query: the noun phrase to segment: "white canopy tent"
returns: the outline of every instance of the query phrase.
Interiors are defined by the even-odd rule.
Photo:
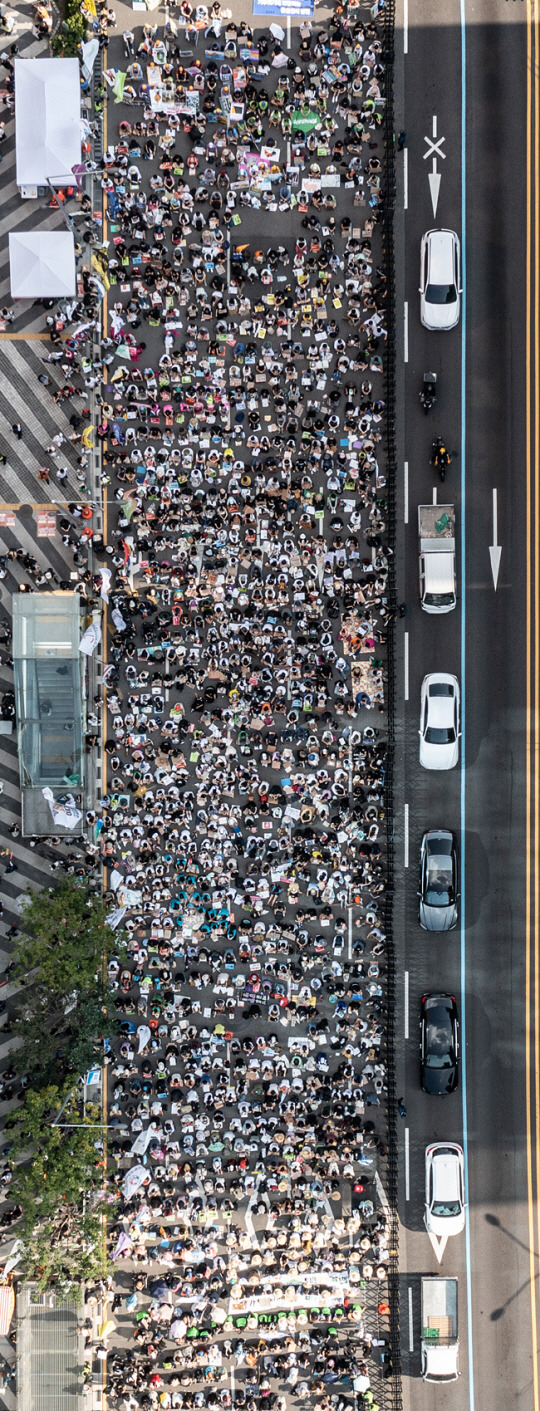
[[[34,232],[18,232],[9,234],[10,284],[12,297],[31,299],[73,296],[76,291],[76,280],[74,238],[72,232],[38,231]]]
[[[49,180],[54,185],[61,186],[71,177],[73,166],[81,163],[81,129],[79,61],[75,58],[49,58],[29,59],[15,58],[15,103],[16,181],[19,186],[46,185]]]

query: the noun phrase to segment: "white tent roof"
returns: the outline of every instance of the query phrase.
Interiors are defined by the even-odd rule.
[[[47,231],[10,233],[9,239],[11,297],[31,299],[71,296],[76,292],[75,255],[73,234],[69,232]]]
[[[81,162],[80,83],[78,59],[74,58],[56,58],[28,59],[16,58],[15,63],[15,103],[16,179],[18,185],[46,185],[47,178],[57,185],[62,185],[71,175],[73,166]]]

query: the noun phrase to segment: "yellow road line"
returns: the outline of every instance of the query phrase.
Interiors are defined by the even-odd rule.
[[[0,340],[5,341],[26,341],[30,342],[41,341],[49,341],[49,333],[0,332]]]
[[[532,475],[531,454],[532,419],[531,412],[532,383],[531,370],[531,322],[532,306],[531,283],[532,248],[532,167],[531,154],[532,110],[533,14],[535,26],[535,57],[537,32],[536,0],[527,0],[527,135],[526,306],[526,526],[527,534],[526,557],[526,1017],[526,1121],[529,1257],[534,1409],[540,1411],[537,1347],[538,1329],[536,1282],[534,1199],[532,1142],[531,1031],[531,782],[531,717],[532,695],[531,622]],[[538,77],[535,71],[535,275],[538,267],[538,186],[537,175],[538,153]],[[534,964],[535,986],[535,1071],[538,1075],[538,1022],[536,1009],[538,990],[538,910],[535,904],[534,924],[535,960]],[[538,792],[535,715],[534,728],[535,760],[535,822],[537,826],[537,802]],[[535,477],[538,463],[537,431],[538,425],[538,394],[535,400]],[[537,1086],[535,1092],[535,1145],[538,1141]],[[535,324],[535,354],[538,349],[538,315],[536,311]],[[534,844],[534,864],[537,856],[538,835],[535,827]],[[537,868],[535,864],[535,903],[537,899]],[[537,486],[535,481],[535,517],[537,513]],[[535,388],[537,392],[537,377],[535,368]]]
[[[538,303],[539,279],[539,246],[538,223],[539,212],[538,93],[538,77],[537,68],[539,47],[538,10],[537,0],[534,0],[533,12],[534,20],[534,278],[533,288],[534,328],[534,510],[533,524],[534,562],[534,585],[533,589],[534,619],[533,676],[534,689],[533,728],[534,783],[534,842],[533,847],[534,869],[534,1069],[535,1076],[534,1091],[535,1128],[537,1245],[540,1234],[538,1196],[540,1189],[540,1033],[538,1015],[539,973],[539,951],[538,940],[540,885],[538,866],[540,831],[538,761],[539,665],[539,615],[537,610],[539,586],[538,513],[540,434],[538,386],[538,358],[540,327]]]
[[[107,758],[104,747],[106,735],[107,715],[106,688],[103,681],[102,692],[102,782],[103,792],[107,793]],[[104,1063],[102,1074],[102,1101],[103,1121],[107,1121],[107,1068]],[[106,193],[102,190],[102,242],[107,241],[107,202]],[[107,1358],[102,1363],[102,1407],[107,1411]],[[103,106],[102,133],[103,152],[108,144],[107,131],[107,93],[106,91]],[[107,495],[102,493],[103,532],[103,542],[107,544]],[[106,1264],[108,1227],[107,1212],[105,1208],[103,1226],[103,1249],[104,1265]],[[107,329],[107,292],[105,292],[102,304],[102,334],[106,337]],[[104,670],[107,663],[107,630],[102,631],[102,662]],[[104,1133],[104,1175],[106,1178],[107,1152],[107,1129]],[[103,52],[103,69],[107,69],[107,47]],[[103,875],[104,888],[106,887],[107,873],[104,866]],[[104,604],[105,624],[107,620],[107,605]],[[102,446],[102,457],[106,447],[105,442]]]

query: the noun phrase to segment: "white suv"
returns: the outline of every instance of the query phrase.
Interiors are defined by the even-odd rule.
[[[464,1178],[464,1162],[462,1149],[458,1144],[439,1142],[427,1147],[425,1155],[425,1225],[428,1232],[438,1237],[455,1235],[463,1230],[465,1221]]]
[[[431,331],[443,331],[451,329],[458,324],[460,313],[460,247],[457,235],[452,230],[429,230],[422,238],[421,246],[420,281],[420,315],[422,324]]]

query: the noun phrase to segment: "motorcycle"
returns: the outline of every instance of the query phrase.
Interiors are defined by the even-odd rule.
[[[423,387],[419,395],[426,416],[437,400],[437,374],[433,372],[426,372],[423,376]]]
[[[450,467],[451,463],[451,458],[441,438],[439,437],[433,441],[433,453],[431,459],[431,464],[438,470],[441,481],[445,481],[446,469]]]

